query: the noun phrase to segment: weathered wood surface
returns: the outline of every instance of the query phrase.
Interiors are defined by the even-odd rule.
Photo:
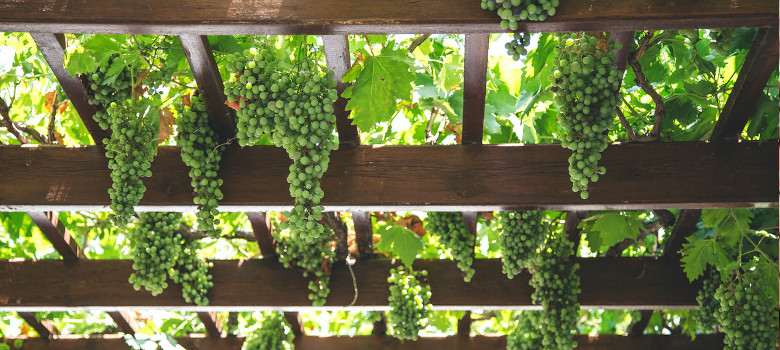
[[[204,0],[140,0],[129,2],[125,0],[80,0],[60,1],[38,0],[1,0],[0,5],[0,31],[31,32],[104,33],[226,35],[249,34],[288,34],[441,33],[479,33],[502,32],[497,14],[481,9],[479,0],[438,0],[416,1],[380,0],[240,0],[226,1]],[[740,27],[747,26],[777,26],[778,3],[774,0],[604,0],[596,1],[562,0],[557,14],[545,21],[521,23],[518,29],[527,32],[618,31],[656,29]]]
[[[586,210],[777,206],[778,142],[767,142],[762,145],[754,142],[728,143],[679,142],[671,143],[612,145],[604,151],[601,162],[608,172],[589,188],[590,198],[584,201],[572,191],[568,171],[569,151],[557,145],[497,146],[379,146],[343,147],[332,153],[330,167],[321,181],[325,196],[322,202],[326,211],[371,211],[424,210],[481,211],[527,209]],[[13,180],[0,182],[0,211],[47,211],[108,210],[109,198],[107,191],[111,184],[106,159],[100,147],[0,146],[0,178]],[[224,181],[220,211],[274,211],[290,207],[292,203],[287,182],[290,161],[283,149],[267,146],[225,150],[219,175]],[[153,176],[144,180],[147,190],[137,210],[179,211],[194,210],[188,169],[182,162],[177,147],[161,147],[151,169]]]
[[[132,271],[132,260],[83,260],[71,261],[42,260],[38,261],[0,261],[0,311],[65,310],[91,309],[112,311],[163,308],[173,310],[206,311],[227,310],[264,310],[273,309],[291,311],[311,309],[306,281],[299,271],[284,269],[280,263],[268,260],[230,261],[214,261],[212,272],[214,285],[209,294],[210,306],[202,307],[185,304],[181,296],[181,289],[172,283],[164,293],[154,297],[149,292],[135,291],[127,280]],[[694,308],[698,285],[689,283],[678,262],[638,258],[585,258],[576,260],[580,263],[581,291],[579,301],[584,308],[633,309],[661,309]],[[417,260],[414,268],[427,270],[433,294],[431,302],[435,308],[454,310],[539,308],[531,303],[532,288],[529,284],[530,275],[525,271],[510,281],[502,272],[500,259],[478,259],[474,261],[475,275],[471,283],[464,282],[460,271],[454,262],[447,260]],[[359,260],[353,267],[358,290],[358,297],[352,309],[386,310],[389,293],[387,281],[391,260]],[[326,308],[343,309],[352,302],[355,293],[350,272],[342,262],[333,266]]]

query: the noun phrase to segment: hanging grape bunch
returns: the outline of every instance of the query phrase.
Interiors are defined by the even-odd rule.
[[[173,268],[176,263],[177,258],[181,253],[181,236],[174,231],[180,226],[182,218],[181,213],[144,212],[140,214],[140,218],[130,232],[128,237],[130,241],[133,257],[133,272],[128,280],[137,291],[143,288],[155,295],[161,294],[166,287],[169,269]]]
[[[290,326],[288,325],[284,316],[281,312],[272,312],[262,319],[259,327],[248,336],[242,347],[243,350],[289,350],[294,349],[293,341],[295,336],[290,330]]]
[[[501,19],[500,25],[502,29],[509,29],[513,31],[517,30],[519,21],[531,20],[532,21],[543,21],[549,17],[556,15],[556,10],[559,5],[559,0],[482,0],[481,5],[482,9],[484,9],[497,12]]]
[[[719,271],[712,269],[706,274],[702,286],[698,293],[696,298],[698,305],[698,309],[693,311],[692,317],[701,329],[709,331],[713,330],[717,324],[717,320],[715,316],[719,308],[719,302],[716,300],[715,295],[717,289],[721,282]]]
[[[560,34],[558,44],[554,50],[555,57],[553,71],[550,78],[553,82],[552,90],[555,94],[554,100],[559,110],[559,121],[565,132],[561,140],[562,146],[574,152],[569,158],[569,172],[572,183],[572,191],[579,192],[582,199],[589,198],[588,186],[590,182],[596,182],[607,170],[597,164],[609,142],[607,132],[613,122],[616,109],[620,100],[619,94],[620,72],[612,65],[616,59],[614,51],[620,48],[621,44],[605,38],[602,34],[575,33],[573,34]]]
[[[463,221],[461,212],[429,212],[425,224],[428,231],[439,237],[441,242],[445,248],[450,250],[453,258],[457,261],[457,265],[464,275],[464,281],[469,282],[472,278],[475,272],[472,267],[472,263],[474,258],[475,240],[475,236],[471,234]]]
[[[200,306],[208,305],[209,301],[206,295],[209,289],[213,286],[212,277],[207,271],[213,264],[205,262],[199,257],[198,252],[200,245],[200,241],[188,239],[184,239],[179,242],[180,246],[180,253],[177,257],[175,266],[170,271],[170,276],[173,282],[182,286],[182,295],[186,303],[193,303]]]
[[[519,313],[519,318],[515,328],[507,337],[507,350],[533,350],[542,349],[542,339],[540,331],[540,325],[543,319],[543,311],[535,311],[523,311]]]
[[[780,316],[776,304],[776,298],[766,296],[762,291],[769,286],[762,285],[765,281],[761,279],[761,271],[754,269],[743,272],[735,271],[730,274],[728,280],[720,285],[715,293],[715,297],[720,304],[716,317],[719,323],[719,330],[725,334],[724,350],[778,350],[778,339],[780,335],[778,328],[778,320]]]
[[[708,36],[711,41],[709,44],[709,48],[713,51],[719,55],[724,56],[730,51],[734,49],[734,42],[737,36],[737,29],[733,28],[727,28],[723,29],[715,30],[709,30]]]
[[[337,99],[336,82],[332,77],[333,73],[320,63],[321,53],[312,51],[308,45],[302,45],[296,52],[294,61],[284,52],[277,52],[275,48],[258,41],[255,47],[241,54],[227,57],[235,75],[224,87],[229,101],[237,106],[238,127],[237,138],[241,146],[254,144],[264,135],[268,135],[273,144],[286,150],[293,163],[287,180],[290,185],[290,193],[294,200],[294,207],[283,215],[290,220],[280,224],[280,229],[290,231],[290,236],[277,236],[279,243],[277,250],[281,260],[287,266],[297,266],[304,269],[304,276],[315,275],[309,286],[312,293],[308,297],[317,305],[323,305],[329,292],[328,285],[327,267],[333,260],[333,252],[330,246],[332,231],[321,223],[323,207],[319,205],[324,194],[320,186],[320,179],[328,167],[330,152],[339,146],[334,136],[335,128],[335,116],[332,104]]]
[[[521,271],[529,260],[534,257],[539,246],[543,243],[546,236],[547,228],[543,221],[544,217],[544,211],[522,211],[516,212],[500,212],[498,216],[501,226],[502,231],[499,237],[499,241],[502,257],[503,266],[502,267],[503,272],[511,279]]]
[[[387,315],[387,321],[392,327],[392,336],[402,340],[406,339],[417,340],[419,331],[423,328],[423,321],[427,318],[430,313],[431,307],[430,301],[431,295],[430,287],[426,284],[422,283],[421,279],[428,275],[426,270],[419,271],[414,271],[413,268],[403,265],[390,269],[390,276],[387,281],[390,283],[390,295],[388,299],[388,303],[391,308]]]
[[[508,53],[515,61],[519,60],[521,56],[527,56],[527,47],[530,41],[530,35],[522,32],[517,32],[519,33],[514,33],[511,40],[505,44],[505,49],[506,47]]]
[[[574,244],[567,239],[566,235],[558,232],[549,235],[541,252],[528,265],[532,277],[529,284],[535,289],[532,298],[534,303],[541,304],[544,310],[539,323],[542,341],[543,349],[558,350],[570,350],[578,346],[573,337],[576,330],[580,307],[576,297],[580,292],[580,278],[575,272],[580,266],[572,261],[574,254]]]
[[[132,84],[133,78],[129,69],[123,69],[119,71],[117,76],[107,77],[108,70],[115,65],[123,65],[122,59],[119,54],[113,54],[108,59],[106,64],[100,66],[95,73],[88,75],[83,75],[82,79],[87,87],[88,95],[88,102],[97,108],[93,118],[103,130],[109,130],[111,124],[109,115],[107,109],[113,102],[121,102],[132,98]],[[99,141],[107,142],[103,140],[94,140]]]
[[[218,237],[222,231],[216,228],[220,221],[215,218],[218,213],[218,201],[224,197],[220,189],[223,180],[216,177],[219,170],[222,149],[219,145],[218,138],[208,122],[208,113],[205,105],[199,97],[195,96],[190,99],[190,106],[181,106],[181,113],[178,118],[178,132],[176,137],[177,143],[181,148],[181,157],[183,161],[190,169],[189,173],[191,180],[191,184],[195,192],[194,202],[198,207],[197,217],[198,229],[211,237]]]

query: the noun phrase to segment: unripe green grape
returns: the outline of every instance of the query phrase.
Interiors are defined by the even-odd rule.
[[[426,270],[415,271],[410,267],[403,265],[390,269],[390,275],[387,280],[390,285],[390,295],[387,301],[391,309],[387,314],[387,320],[391,328],[390,334],[394,337],[403,340],[417,340],[419,331],[423,328],[423,323],[430,314],[431,306],[430,302],[431,294],[430,287],[420,279],[427,275]]]
[[[451,252],[453,259],[457,261],[458,267],[463,271],[464,281],[469,282],[473,276],[475,272],[471,265],[474,257],[475,241],[475,236],[469,232],[463,220],[461,212],[428,212],[428,216],[425,221],[426,229],[433,234],[440,237],[440,241],[447,250]]]
[[[498,217],[500,224],[501,232],[499,239],[503,263],[502,268],[503,272],[511,279],[520,272],[525,267],[526,263],[536,255],[538,249],[545,239],[548,228],[543,221],[544,215],[544,211],[522,211],[518,212],[499,212]]]

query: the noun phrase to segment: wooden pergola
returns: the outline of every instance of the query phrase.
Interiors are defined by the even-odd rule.
[[[297,349],[375,348],[380,349],[504,349],[504,337],[468,337],[469,316],[461,320],[458,337],[430,338],[403,344],[385,336],[320,338],[303,335],[294,312],[311,309],[305,280],[295,271],[286,270],[275,260],[266,212],[283,210],[291,204],[286,181],[290,161],[284,151],[267,145],[224,151],[221,174],[224,181],[221,211],[246,212],[265,259],[246,261],[214,261],[214,283],[207,308],[185,304],[176,285],[157,297],[134,291],[127,279],[131,272],[130,260],[88,261],[53,211],[108,211],[110,178],[100,141],[107,135],[92,118],[96,109],[87,103],[87,92],[80,80],[64,70],[65,33],[178,34],[200,91],[208,107],[210,122],[224,141],[234,136],[232,117],[224,102],[223,84],[206,35],[322,34],[327,63],[339,79],[350,66],[347,35],[465,33],[463,146],[361,146],[357,128],[350,122],[343,97],[335,103],[340,149],[332,153],[330,167],[322,181],[326,211],[352,211],[359,251],[372,252],[370,211],[413,210],[462,211],[470,229],[476,230],[476,211],[539,209],[568,211],[566,231],[578,239],[577,225],[586,210],[683,209],[661,258],[580,258],[582,290],[579,300],[583,308],[656,309],[695,308],[698,286],[685,278],[676,253],[695,228],[703,208],[777,207],[778,140],[761,144],[738,140],[756,103],[778,63],[778,3],[774,0],[720,0],[702,1],[640,0],[562,1],[557,14],[545,22],[521,23],[519,30],[531,32],[607,31],[632,41],[634,30],[761,27],[708,142],[638,143],[610,145],[601,161],[609,171],[591,190],[586,202],[571,192],[566,159],[570,153],[557,145],[482,145],[489,34],[501,32],[496,14],[480,9],[478,0],[232,0],[135,0],[0,0],[0,32],[30,32],[97,145],[74,147],[40,146],[0,146],[0,176],[14,181],[0,181],[0,211],[26,211],[64,259],[60,261],[0,261],[0,311],[16,311],[45,338],[57,333],[54,328],[35,319],[34,311],[107,310],[122,331],[133,334],[138,328],[125,311],[144,309],[196,311],[210,334],[179,339],[189,349],[240,349],[242,338],[224,337],[214,311],[284,310],[297,332]],[[436,260],[416,261],[415,266],[429,270],[434,308],[446,310],[533,309],[527,272],[510,281],[502,275],[499,260],[478,259],[474,281],[465,284],[454,263]],[[144,181],[148,190],[137,209],[143,211],[194,211],[188,171],[175,147],[160,147],[149,178]],[[704,334],[694,341],[682,336],[647,335],[635,337],[604,335],[577,337],[581,349],[721,349],[721,336]],[[389,260],[364,260],[353,265],[359,296],[352,310],[387,310]],[[122,337],[79,338],[25,339],[24,349],[126,349]],[[353,279],[344,263],[336,263],[332,270],[331,293],[324,309],[344,309],[354,298]],[[618,55],[625,68],[629,44]]]

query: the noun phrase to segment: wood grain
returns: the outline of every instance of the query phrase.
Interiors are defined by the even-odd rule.
[[[202,0],[139,0],[129,2],[125,0],[70,0],[60,1],[38,0],[0,0],[0,31],[13,32],[41,32],[220,35],[257,34],[367,34],[416,33],[420,34],[505,32],[499,26],[499,18],[496,13],[480,9],[479,0],[429,0],[425,1],[371,0],[240,0],[224,1]],[[755,26],[777,26],[778,3],[774,0],[604,0],[596,1],[562,0],[557,15],[543,22],[526,22],[519,25],[518,30],[528,32],[619,31],[652,29],[713,28]]]
[[[465,51],[463,93],[463,107],[462,144],[481,144],[483,139],[485,105],[489,41],[490,34],[465,34]]]
[[[558,145],[496,146],[377,146],[343,147],[331,154],[331,163],[321,182],[325,195],[322,203],[327,211],[396,211],[400,210],[481,211],[529,209],[575,210],[685,208],[776,206],[778,145],[777,141],[761,144],[751,142],[716,144],[696,142],[612,145],[604,151],[601,162],[608,172],[589,188],[590,198],[584,201],[572,191],[567,166],[570,152]],[[14,181],[0,181],[0,211],[108,211],[110,179],[106,159],[100,147],[0,146],[0,178]],[[287,181],[290,161],[283,150],[269,146],[225,150],[219,175],[224,181],[220,211],[280,211],[291,206]],[[187,167],[182,162],[177,147],[161,147],[151,169],[153,176],[144,180],[147,190],[137,210],[178,211],[195,210]]]
[[[246,310],[277,310],[294,311],[310,309],[312,304],[308,299],[307,281],[299,271],[285,269],[278,261],[256,260],[242,261],[217,260],[211,270],[214,285],[209,294],[210,305],[206,307],[184,304],[179,287],[172,283],[165,292],[155,297],[149,293],[135,291],[127,281],[132,271],[132,260],[80,260],[71,262],[50,260],[32,261],[0,261],[0,311],[68,310],[91,309],[112,311],[158,308],[189,311]],[[642,258],[585,258],[576,260],[580,264],[581,290],[579,301],[584,308],[633,309],[660,309],[695,308],[698,286],[688,282],[679,263]],[[476,273],[471,283],[464,282],[460,271],[454,262],[447,260],[417,260],[414,268],[427,270],[433,294],[432,301],[434,308],[452,310],[538,308],[531,303],[530,275],[525,271],[510,281],[503,275],[500,259],[475,259],[474,266]],[[392,264],[390,260],[361,259],[353,266],[359,296],[353,307],[347,307],[354,298],[353,280],[347,267],[340,261],[333,266],[330,285],[331,290],[325,309],[386,310],[389,293],[386,279]]]

